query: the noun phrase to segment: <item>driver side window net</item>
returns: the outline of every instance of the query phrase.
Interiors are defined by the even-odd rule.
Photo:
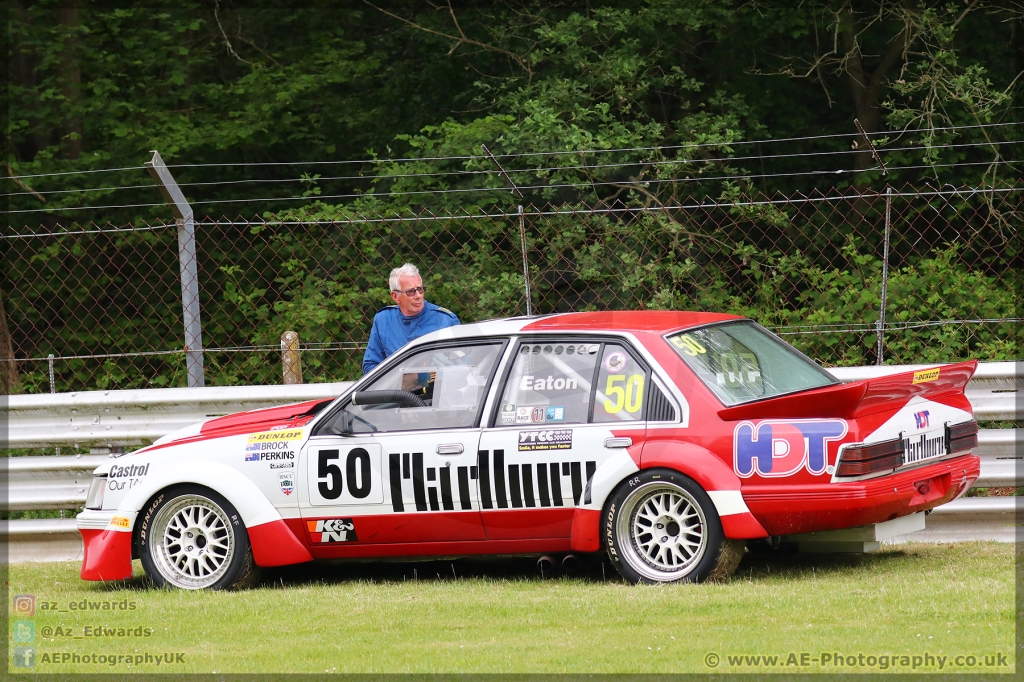
[[[335,419],[331,429],[336,433],[367,433],[449,428],[469,428],[475,426],[476,416],[486,395],[487,382],[501,349],[501,343],[427,350],[411,356],[368,386],[354,395],[354,400]]]

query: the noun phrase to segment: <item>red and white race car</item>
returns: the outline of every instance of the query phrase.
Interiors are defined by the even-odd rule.
[[[277,566],[319,559],[607,552],[612,563],[629,582],[699,581],[733,571],[747,540],[876,524],[941,505],[964,494],[978,476],[977,427],[963,389],[977,366],[972,361],[845,384],[753,321],[720,313],[650,312],[577,313],[484,322],[440,330],[413,341],[335,400],[315,401],[215,418],[179,431],[97,469],[79,525],[85,544],[83,580],[116,580],[131,576],[131,558],[139,558],[154,583],[190,589],[228,587],[250,581],[255,566]]]

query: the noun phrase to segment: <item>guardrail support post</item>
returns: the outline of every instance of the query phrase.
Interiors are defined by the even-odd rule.
[[[193,211],[157,150],[152,150],[152,160],[145,163],[152,177],[156,180],[165,199],[171,207],[178,225],[179,262],[182,298],[188,387],[204,387],[205,380],[198,280]]]
[[[303,384],[301,360],[301,353],[298,333],[289,330],[281,335],[281,349],[283,376],[283,384]]]

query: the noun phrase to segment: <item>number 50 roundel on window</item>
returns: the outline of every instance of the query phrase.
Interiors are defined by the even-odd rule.
[[[327,447],[310,449],[307,467],[310,501],[314,506],[382,504],[384,488],[381,469],[381,445],[366,443],[351,448]]]

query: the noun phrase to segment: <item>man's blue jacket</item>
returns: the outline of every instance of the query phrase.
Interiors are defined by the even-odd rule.
[[[414,316],[404,316],[397,306],[389,306],[378,311],[374,318],[369,340],[362,364],[363,374],[367,373],[408,342],[430,332],[460,324],[456,315],[446,308],[424,301],[424,306],[420,313]]]

